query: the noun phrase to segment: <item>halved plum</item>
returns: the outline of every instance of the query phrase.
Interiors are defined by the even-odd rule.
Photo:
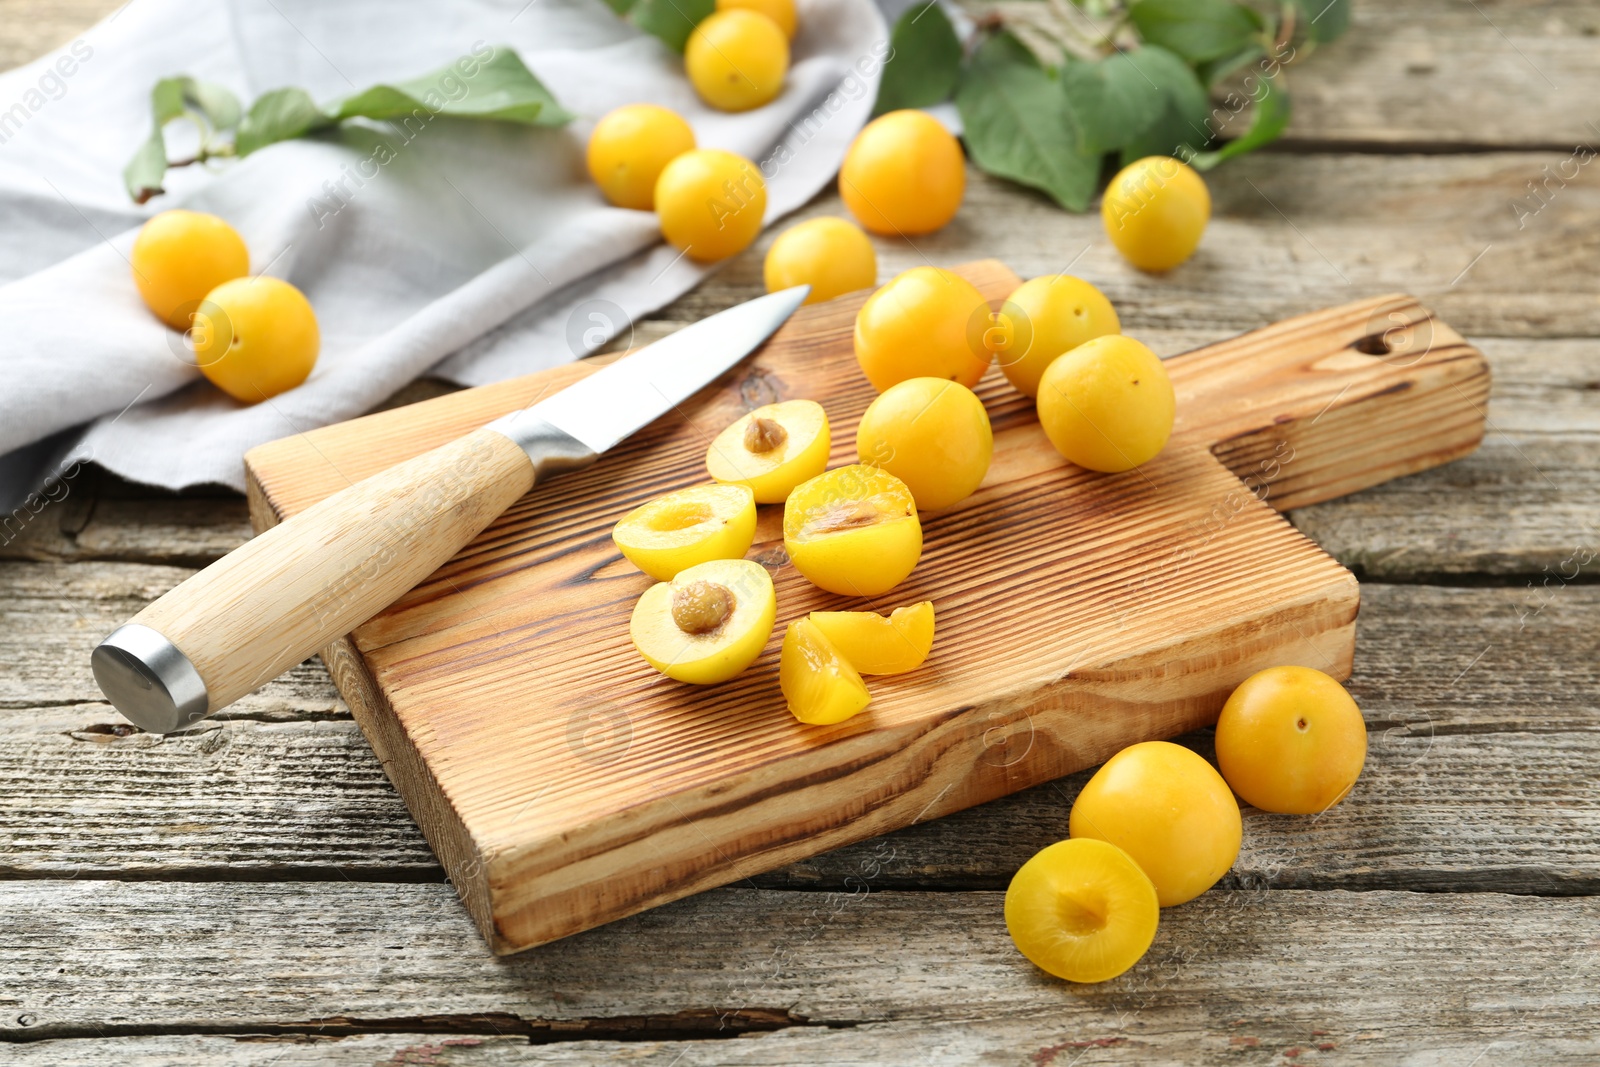
[[[711,477],[719,483],[749,486],[757,503],[782,503],[797,485],[822,473],[826,467],[831,441],[828,417],[820,404],[809,400],[790,400],[767,405],[753,410],[724,429],[708,448],[706,463]]]
[[[904,482],[880,468],[854,463],[828,472],[799,485],[786,501],[783,526],[786,552],[797,569],[810,581],[828,591],[851,596],[872,596],[886,592],[903,582],[921,557],[922,533],[914,497]]]
[[[755,501],[748,487],[737,485],[705,485],[677,491],[637,507],[616,524],[612,534],[614,542],[628,560],[657,581],[667,581],[686,568],[712,560],[742,558],[752,545],[756,523]]]
[[[630,635],[637,649],[650,665],[670,678],[696,684],[715,684],[738,675],[760,655],[775,626],[776,600],[772,579],[764,567],[750,560],[713,560],[681,571],[673,580],[654,585],[639,598],[630,620]]]

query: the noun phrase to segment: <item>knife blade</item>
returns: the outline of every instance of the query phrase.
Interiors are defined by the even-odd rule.
[[[102,641],[91,654],[91,668],[104,695],[126,718],[148,731],[166,733],[189,726],[259,687],[381,611],[446,562],[520,496],[549,478],[586,466],[632,433],[668,413],[760,346],[805,300],[810,287],[801,286],[761,297],[708,317],[594,373],[547,398],[339,491],[251,540],[166,593]]]
[[[785,322],[810,292],[807,285],[773,293],[736,306],[688,326],[595,373],[528,409],[599,454],[608,450],[641,427],[670,412],[753,350]]]

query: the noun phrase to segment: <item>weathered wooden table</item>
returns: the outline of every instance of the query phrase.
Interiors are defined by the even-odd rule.
[[[4,1064],[374,1063],[927,1064],[1600,1062],[1600,661],[1600,562],[1600,174],[1573,145],[1600,140],[1600,8],[1588,0],[1387,0],[1359,4],[1351,34],[1293,71],[1297,119],[1286,143],[1213,174],[1216,217],[1197,260],[1164,280],[1139,276],[1117,261],[1093,216],[1074,216],[976,173],[957,222],[917,247],[938,263],[999,255],[1026,276],[1073,267],[1104,286],[1131,332],[1168,353],[1297,312],[1391,289],[1414,292],[1485,349],[1496,372],[1485,445],[1466,461],[1291,516],[1365,580],[1354,688],[1372,731],[1367,771],[1352,799],[1315,820],[1245,812],[1244,853],[1220,888],[1165,914],[1152,952],[1128,975],[1100,986],[1072,987],[1043,977],[1011,948],[1000,914],[1004,884],[1031,852],[1062,837],[1080,776],[824,856],[512,958],[491,959],[319,663],[309,662],[199,728],[168,738],[132,732],[101,699],[86,667],[92,643],[143,604],[248,536],[244,502],[233,495],[169,495],[88,474],[5,548],[0,576],[0,1037]],[[104,3],[0,0],[0,63],[70,39]],[[646,338],[756,293],[765,241],[639,331]],[[913,248],[880,242],[883,276],[922,261]],[[806,214],[840,210],[826,194]],[[1209,754],[1205,733],[1183,741]]]

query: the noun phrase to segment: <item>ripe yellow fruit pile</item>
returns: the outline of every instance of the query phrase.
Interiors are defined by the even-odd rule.
[[[965,161],[959,142],[940,122],[920,110],[898,110],[873,119],[855,138],[842,163],[838,180],[839,196],[860,226],[839,218],[823,217],[801,222],[782,233],[769,249],[763,269],[768,292],[804,283],[812,285],[808,304],[876,285],[876,257],[871,241],[861,228],[883,237],[904,239],[936,231],[950,222],[959,209],[965,189]]]
[[[639,103],[621,106],[601,118],[590,135],[586,153],[587,170],[607,200],[617,207],[656,211],[664,238],[693,260],[704,262],[722,260],[748,247],[760,232],[767,206],[764,175],[754,162],[731,152],[698,147],[693,130],[679,114],[659,105]],[[718,0],[715,12],[696,25],[685,44],[684,72],[701,100],[720,111],[741,112],[764,106],[781,93],[789,66],[789,41],[798,26],[793,0]]]
[[[919,561],[923,538],[912,488],[883,467],[861,463],[826,471],[831,441],[830,421],[820,403],[796,399],[762,406],[734,421],[710,443],[705,464],[715,484],[689,487],[639,506],[615,525],[612,538],[624,556],[657,581],[638,601],[630,625],[631,638],[644,659],[661,673],[680,681],[711,685],[735,677],[758,658],[775,627],[776,593],[766,569],[744,558],[754,542],[757,503],[783,504],[784,547],[797,570],[819,587],[846,596],[875,596],[900,585]],[[778,679],[791,711],[800,722],[817,725],[840,722],[864,710],[871,697],[861,676],[907,673],[920,667],[933,649],[934,605],[926,601],[895,609],[887,618],[873,611],[818,611],[789,623],[782,645]]]
[[[1097,288],[1066,275],[1035,279],[1019,286],[996,314],[971,282],[948,270],[921,266],[899,276],[872,294],[857,312],[854,351],[864,376],[879,392],[856,425],[856,463],[828,470],[832,428],[826,411],[813,400],[784,401],[753,409],[723,429],[707,448],[706,467],[715,484],[690,487],[642,505],[617,523],[612,536],[623,555],[659,582],[638,603],[630,626],[634,642],[651,666],[677,680],[714,684],[735,676],[758,658],[776,623],[776,595],[770,576],[744,559],[754,542],[757,504],[783,504],[782,538],[788,562],[813,585],[842,597],[877,598],[900,586],[918,565],[923,549],[922,513],[955,507],[981,487],[993,457],[993,432],[985,405],[973,390],[1000,352],[1002,369],[1019,390],[1038,397],[1041,422],[1055,447],[1078,465],[1105,472],[1125,471],[1159,454],[1174,423],[1173,391],[1161,363],[1146,347],[1120,335],[1116,312]],[[860,675],[915,670],[932,651],[934,606],[927,602],[896,609],[889,617],[865,611],[815,612],[789,623],[780,651],[779,685],[794,716],[808,725],[838,723],[866,709],[871,696]],[[819,268],[834,269],[825,248],[807,252]],[[818,219],[807,225],[846,226],[841,220]]]
[[[663,236],[692,259],[708,262],[726,258],[748,247],[760,232],[767,205],[765,181],[758,167],[745,158],[723,150],[697,148],[694,133],[683,117],[668,109],[654,104],[629,104],[611,111],[597,123],[587,144],[587,170],[607,200],[618,207],[656,211]]]
[[[973,387],[995,361],[1016,389],[1035,399],[1043,430],[1057,451],[1078,466],[1110,474],[1129,470],[1153,459],[1165,446],[1175,420],[1175,394],[1161,361],[1144,345],[1121,334],[1118,316],[1106,297],[1090,283],[1068,275],[1045,276],[1024,282],[994,312],[974,286],[952,271],[919,266],[897,276],[870,297],[857,316],[854,343],[857,361],[887,407],[908,402],[895,394],[917,379],[935,379],[952,386]],[[903,450],[884,462],[911,471],[921,462],[958,476],[977,460],[978,435],[970,430],[941,440],[942,456],[928,447]],[[879,432],[871,447],[894,449],[894,443]],[[949,387],[940,391],[945,403],[955,403]]]
[[[1363,767],[1368,736],[1358,707],[1337,680],[1301,665],[1263,670],[1245,680],[1228,699],[1216,729],[1216,752],[1221,774],[1202,755],[1180,745],[1158,740],[1129,746],[1108,760],[1080,791],[1069,814],[1069,839],[1043,849],[1017,870],[1005,897],[1005,922],[1018,950],[1042,970],[1074,982],[1101,982],[1123,973],[1142,957],[1155,938],[1161,908],[1184,904],[1208,890],[1231,868],[1241,850],[1242,818],[1236,795],[1265,812],[1318,815],[1347,797]]]
[[[875,292],[858,311],[854,342],[860,369],[879,393],[856,425],[857,463],[827,470],[832,433],[826,411],[812,400],[785,401],[756,408],[727,426],[709,445],[705,466],[716,484],[685,489],[641,506],[617,524],[612,537],[625,556],[660,582],[637,606],[631,627],[644,659],[672,678],[701,682],[725,681],[755,662],[775,626],[775,588],[746,569],[726,571],[753,546],[756,504],[783,504],[783,539],[788,561],[815,586],[843,597],[872,598],[888,593],[908,578],[922,557],[921,512],[954,507],[980,488],[993,456],[993,433],[984,404],[973,390],[999,351],[1016,356],[1001,363],[1019,389],[1038,391],[1046,433],[1067,458],[1096,470],[1123,471],[1156,455],[1164,444],[1173,421],[1173,393],[1160,362],[1148,349],[1119,335],[1116,313],[1100,292],[1079,279],[1055,276],[1022,284],[996,316],[975,286],[953,272],[924,266],[908,271]],[[861,673],[895,673],[919,667],[933,646],[933,604],[901,608],[887,618],[872,612],[817,612],[789,624],[780,653],[780,684],[793,715],[811,725],[839,722],[862,711],[871,699]],[[754,596],[765,608],[741,613],[740,606]]]
[[[244,241],[230,225],[216,216],[184,210],[169,210],[152,217],[141,229],[129,257],[133,278],[144,303],[168,326],[186,334],[191,357],[205,377],[236,400],[247,404],[263,401],[302,384],[309,376],[320,352],[320,334],[315,313],[302,293],[287,282],[268,276],[248,277],[250,256]]]
[[[810,283],[811,303],[876,284],[876,253],[862,228],[883,236],[901,238],[929,233],[948,224],[959,208],[965,190],[965,160],[959,142],[943,125],[922,111],[900,109],[877,118],[857,134],[841,166],[838,185],[843,202],[861,226],[836,218],[809,220],[783,233],[768,252],[764,274],[769,291]],[[639,103],[619,107],[600,119],[589,137],[586,158],[589,173],[607,200],[618,207],[656,211],[664,238],[694,261],[713,262],[745,250],[759,234],[767,206],[763,168],[731,152],[698,147],[693,131],[683,117],[660,105]],[[793,0],[718,0],[716,11],[696,25],[685,46],[685,74],[701,99],[715,109],[738,112],[764,106],[780,94],[789,65],[789,41],[797,27]]]

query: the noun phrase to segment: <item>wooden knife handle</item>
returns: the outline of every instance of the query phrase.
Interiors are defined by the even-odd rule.
[[[594,458],[582,444],[544,423],[541,431],[524,436],[488,426],[352,485],[253,539],[165,594],[99,645],[91,658],[96,678],[109,700],[134,723],[160,733],[182,728],[249,693],[378,613],[447,561],[544,475],[584,464]]]

